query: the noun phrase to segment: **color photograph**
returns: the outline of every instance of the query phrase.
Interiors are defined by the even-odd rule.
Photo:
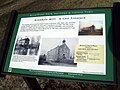
[[[90,21],[86,22],[88,21],[83,21],[79,22],[79,28],[78,35],[82,35],[80,36],[85,35],[103,35],[103,21],[102,20],[100,21],[92,21],[88,22]]]

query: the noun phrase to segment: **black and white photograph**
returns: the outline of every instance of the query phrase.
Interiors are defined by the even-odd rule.
[[[76,44],[77,46],[78,42],[78,38],[43,38],[42,41],[41,51],[40,51],[41,53],[39,59],[38,65],[45,65],[60,66],[64,66],[69,67],[76,66],[76,63],[74,63],[74,48]]]
[[[90,21],[86,22],[88,21],[83,21],[79,22],[79,28],[78,35],[103,35],[103,21],[102,20],[100,21],[92,21],[88,22]]]
[[[41,37],[39,36],[30,36],[27,35],[23,36],[18,36],[17,39],[14,50],[13,54],[20,55],[37,55],[38,53],[39,48],[40,44],[40,41]]]

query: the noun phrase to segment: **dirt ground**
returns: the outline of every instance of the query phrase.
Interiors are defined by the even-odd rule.
[[[40,11],[51,10],[68,9],[85,8],[102,7],[112,7],[114,2],[120,1],[118,0],[0,0],[0,46],[1,46],[4,34],[10,13],[13,10],[18,10],[20,12],[27,12]],[[60,80],[42,79],[38,79],[39,82],[41,87],[44,89],[42,90],[106,90],[111,88],[111,86],[102,84],[96,84],[79,82],[67,81]],[[27,86],[22,77],[14,76],[10,76],[8,75],[4,77],[0,77],[0,90],[29,90],[28,86]],[[113,89],[113,86],[112,87]]]

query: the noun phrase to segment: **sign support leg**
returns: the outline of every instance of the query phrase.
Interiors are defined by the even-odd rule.
[[[24,77],[23,78],[24,80],[30,89],[31,90],[42,90],[42,89],[39,84],[37,80],[35,79],[37,78]]]

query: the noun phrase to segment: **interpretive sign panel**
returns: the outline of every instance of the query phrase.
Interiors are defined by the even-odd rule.
[[[72,10],[50,11],[42,12],[22,13],[18,13],[14,29],[12,33],[10,44],[6,58],[5,64],[3,70],[4,73],[16,74],[23,75],[32,76],[47,77],[60,78],[78,80],[86,80],[105,81],[109,81],[113,82],[114,80],[114,67],[113,54],[111,50],[110,44],[108,40],[113,37],[108,38],[110,32],[111,34],[112,32],[111,24],[112,22],[112,10],[109,8],[102,8],[100,9],[82,9]]]

